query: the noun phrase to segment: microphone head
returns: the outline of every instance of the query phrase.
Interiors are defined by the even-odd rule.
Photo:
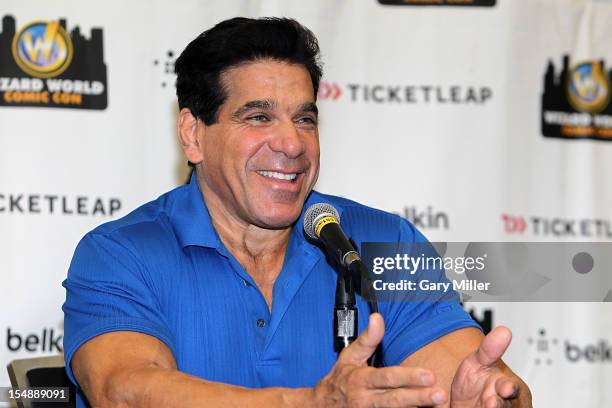
[[[317,203],[310,206],[306,211],[304,217],[304,230],[307,236],[314,240],[318,240],[319,238],[316,233],[316,228],[318,223],[322,218],[327,217],[332,217],[336,219],[338,224],[340,223],[340,217],[338,212],[332,205],[325,203]]]

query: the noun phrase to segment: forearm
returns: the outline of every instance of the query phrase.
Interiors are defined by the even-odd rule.
[[[150,366],[130,370],[111,376],[94,405],[98,406],[121,407],[199,407],[203,406],[210,407],[300,407],[312,405],[313,393],[312,389],[306,388],[283,388],[279,387],[258,389],[253,389],[215,382],[206,381],[173,369],[169,369]]]

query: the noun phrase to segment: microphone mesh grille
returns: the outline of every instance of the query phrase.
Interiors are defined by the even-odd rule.
[[[338,219],[338,223],[340,221],[340,217],[338,212],[332,205],[324,203],[318,203],[310,206],[306,211],[304,217],[304,230],[308,237],[314,240],[319,240],[315,233],[315,225],[318,218],[323,215],[327,215],[332,216]]]

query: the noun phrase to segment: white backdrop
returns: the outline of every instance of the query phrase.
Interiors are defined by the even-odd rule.
[[[611,140],[604,129],[565,128],[542,131],[542,111],[589,112],[568,106],[567,86],[562,71],[565,55],[570,70],[582,63],[596,74],[597,61],[612,62],[612,0],[500,0],[492,7],[425,7],[409,5],[381,5],[376,0],[166,1],[3,1],[0,17],[13,16],[17,33],[36,19],[48,23],[62,18],[69,33],[77,26],[85,40],[102,35],[102,50],[78,48],[74,34],[74,65],[57,78],[84,79],[98,57],[106,95],[94,97],[106,109],[66,109],[39,102],[27,107],[16,101],[10,79],[33,77],[15,66],[5,17],[0,45],[0,203],[0,361],[57,353],[61,346],[63,289],[61,285],[75,245],[83,234],[100,223],[120,216],[185,181],[187,170],[175,139],[176,106],[171,68],[175,57],[196,34],[231,16],[290,16],[312,29],[319,39],[325,66],[320,96],[322,167],[318,189],[402,214],[414,221],[432,241],[550,241],[573,240],[596,241],[612,239],[612,144],[607,140],[549,137],[579,133]],[[514,340],[506,358],[510,366],[531,385],[536,407],[612,407],[612,322],[609,303],[466,304],[480,320],[488,310],[493,324],[506,324],[514,330]],[[604,99],[600,118],[612,111],[606,102],[610,84],[593,73],[594,83],[581,82],[585,89]],[[600,227],[568,232],[542,229],[543,222],[569,224],[584,220]],[[545,76],[551,62],[554,69],[557,91],[545,90]],[[0,369],[0,387],[9,384],[6,374]]]

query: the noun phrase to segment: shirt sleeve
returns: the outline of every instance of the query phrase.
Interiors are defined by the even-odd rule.
[[[385,320],[386,332],[383,341],[383,363],[387,366],[398,365],[415,351],[435,340],[449,333],[463,328],[472,327],[480,329],[480,327],[462,307],[457,293],[453,289],[444,293],[436,291],[430,293],[414,295],[401,292],[394,298],[387,297],[384,301],[379,302],[379,308]],[[400,223],[399,243],[418,243],[421,247],[429,241],[407,221],[402,219]],[[412,280],[417,281],[424,279],[434,282],[448,282],[443,269],[426,270],[418,270]]]
[[[70,365],[72,357],[78,348],[90,339],[105,333],[115,331],[134,331],[154,336],[166,344],[174,354],[175,348],[173,338],[157,301],[154,289],[146,270],[131,251],[117,239],[103,234],[92,232],[85,236],[77,247],[69,269],[67,279],[62,283],[66,290],[66,300],[62,308],[64,313],[64,351],[67,373],[72,382],[78,385]]]

